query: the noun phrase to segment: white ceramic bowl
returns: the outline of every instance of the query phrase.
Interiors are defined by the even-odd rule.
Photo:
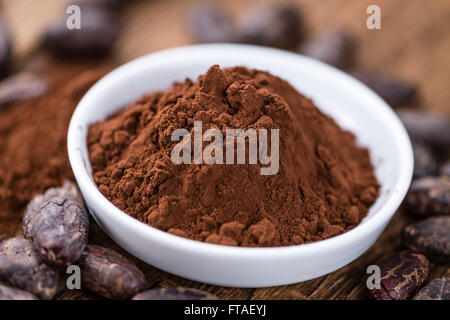
[[[403,200],[411,181],[413,165],[412,149],[407,133],[399,120],[386,103],[367,87],[346,74],[327,65],[301,55],[263,47],[225,44],[210,44],[175,48],[151,54],[130,62],[111,72],[92,87],[81,100],[71,120],[68,136],[68,148],[71,165],[81,191],[92,214],[101,227],[121,246],[135,256],[158,268],[189,279],[217,285],[237,287],[261,287],[290,284],[316,278],[338,269],[354,260],[370,247],[379,236]],[[194,79],[215,63],[223,67],[241,65],[268,71],[288,81],[302,93],[312,98],[321,110],[336,120],[341,126],[354,132],[360,144],[369,148],[381,187],[381,194],[365,219],[354,229],[336,237],[310,244],[286,247],[264,248],[249,248],[214,245],[181,238],[153,228],[132,218],[109,202],[98,190],[92,179],[86,143],[86,136],[89,125],[96,121],[104,119],[146,93],[167,88],[175,81],[181,81],[188,77]]]

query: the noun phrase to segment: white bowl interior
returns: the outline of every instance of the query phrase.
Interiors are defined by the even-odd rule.
[[[70,160],[77,180],[84,195],[88,192],[105,201],[89,176],[91,171],[86,144],[87,127],[95,121],[103,120],[146,93],[170,87],[174,81],[182,81],[187,77],[195,79],[214,64],[226,67],[239,65],[268,71],[288,81],[301,93],[313,99],[319,109],[333,118],[344,128],[353,132],[357,137],[359,143],[369,149],[372,161],[376,169],[376,175],[381,185],[381,195],[371,208],[368,215],[358,227],[340,236],[316,243],[294,247],[298,250],[306,250],[306,247],[319,248],[322,242],[330,244],[339,239],[350,241],[358,238],[358,232],[369,234],[376,232],[380,233],[398,207],[408,188],[412,173],[412,153],[409,139],[401,123],[386,103],[369,89],[349,76],[335,69],[316,61],[299,55],[272,49],[251,46],[222,44],[224,45],[202,45],[172,49],[146,56],[131,62],[117,69],[98,82],[83,98],[74,114],[70,127],[68,140]],[[243,249],[247,249],[247,253],[257,249],[227,247],[205,244],[180,238],[172,241],[188,246],[194,246],[198,249],[212,247],[224,253],[231,254]],[[371,242],[364,245],[348,257],[354,259],[371,245],[377,237],[372,237]],[[118,239],[121,244],[144,260],[150,260]],[[264,248],[267,253],[286,248]],[[164,268],[164,263],[155,262],[153,257],[151,263]],[[99,217],[100,213],[94,213],[98,221],[106,218]],[[333,268],[328,267],[324,272],[330,272]],[[121,238],[116,235],[110,234],[114,239]],[[229,281],[216,283],[228,285]],[[278,284],[293,282],[286,280]],[[152,228],[145,226],[149,230],[158,231]],[[205,280],[198,276],[195,280]]]

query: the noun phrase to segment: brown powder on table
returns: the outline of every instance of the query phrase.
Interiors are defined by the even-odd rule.
[[[93,67],[89,65],[77,65],[55,64],[41,72],[49,78],[51,85],[49,91],[40,97],[0,108],[0,241],[4,238],[12,236],[20,227],[23,214],[26,205],[36,194],[43,193],[47,188],[61,185],[65,179],[74,179],[67,155],[66,137],[68,127],[73,111],[84,92],[104,73],[106,68],[101,67],[92,71],[80,72],[80,70]]]
[[[89,130],[88,145],[94,178],[101,192],[119,208],[144,223],[173,234],[205,242],[243,246],[275,246],[308,243],[335,236],[355,227],[365,216],[378,195],[379,188],[367,150],[356,145],[354,134],[341,129],[333,120],[319,111],[310,100],[299,93],[287,82],[268,73],[239,67],[224,69],[214,66],[195,82],[188,79],[174,85],[166,91],[146,95],[122,111],[103,122],[93,124]],[[261,164],[185,164],[175,165],[171,159],[171,152],[176,142],[171,141],[172,132],[180,127],[192,131],[194,121],[202,121],[203,129],[216,128],[224,132],[228,128],[280,129],[280,149],[279,171],[274,175],[260,175]]]

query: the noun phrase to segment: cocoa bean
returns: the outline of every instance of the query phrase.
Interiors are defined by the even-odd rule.
[[[200,4],[193,7],[188,14],[189,24],[190,30],[195,40],[200,43],[217,42],[234,42],[235,38],[234,29],[229,17],[217,6],[213,5]]]
[[[7,282],[13,286],[31,293],[43,299],[51,299],[56,293],[58,285],[58,274],[56,270],[46,264],[45,262],[37,252],[31,240],[16,238],[11,238],[0,243],[0,279]]]
[[[369,290],[370,298],[378,300],[404,300],[413,296],[423,285],[428,280],[430,273],[430,268],[428,260],[421,254],[417,253],[413,253],[406,251],[402,251],[385,261],[380,265],[381,275],[381,287],[378,289]]]
[[[114,299],[128,299],[143,289],[145,285],[145,276],[136,266],[123,256],[113,250],[93,245],[88,245],[79,262],[82,274],[82,286],[87,289],[107,298]]]
[[[300,53],[302,53],[313,58],[320,60],[326,63],[341,69],[349,68],[354,64],[356,44],[352,36],[343,30],[332,30],[319,35],[318,37],[312,38],[305,42],[300,49]]]
[[[413,177],[417,179],[417,178],[421,178],[427,176],[431,176],[436,174],[437,168],[437,162],[431,150],[424,145],[420,143],[413,143],[414,159],[414,168]]]
[[[405,209],[409,212],[419,216],[450,215],[450,177],[444,176],[442,177],[427,177],[416,180],[412,183],[407,195],[405,198]]]
[[[271,3],[263,3],[258,5],[252,6],[238,16],[236,27],[238,34],[238,41],[240,42],[287,49],[294,48],[298,45],[302,37],[303,18],[298,7],[289,4]]]
[[[66,21],[67,17],[65,16],[49,26],[44,36],[44,45],[53,52],[63,57],[73,58],[75,57],[86,58],[104,56],[110,52],[118,35],[119,28],[118,23],[118,19],[109,11],[90,6],[83,6],[81,9],[81,22],[80,29],[69,29],[66,25]]]
[[[11,60],[12,52],[12,45],[10,36],[8,31],[2,19],[0,19],[0,76],[4,75],[8,72]]]
[[[25,236],[33,241],[37,251],[48,263],[59,267],[66,266],[73,264],[79,259],[87,243],[88,236],[89,220],[87,212],[79,203],[64,197],[54,197],[43,202],[37,209],[27,210],[24,217],[23,230]]]
[[[73,182],[66,180],[62,187],[55,187],[47,189],[44,194],[35,196],[29,203],[26,208],[25,212],[25,216],[29,215],[30,211],[37,210],[42,204],[51,199],[57,197],[65,197],[78,203],[86,208],[83,198],[77,186]]]
[[[450,217],[433,217],[409,226],[405,228],[403,236],[405,246],[412,250],[412,251],[422,253],[432,260],[443,263],[450,263]]]
[[[0,300],[39,300],[34,295],[28,292],[15,288],[7,286],[0,284]]]
[[[392,107],[396,107],[410,103],[417,98],[417,89],[415,85],[384,75],[379,74],[374,72],[360,71],[355,71],[351,73],[358,79],[372,89]]]
[[[431,281],[428,285],[421,289],[413,298],[413,300],[450,300],[450,277],[442,277],[442,278]]]
[[[3,80],[0,84],[0,107],[3,107],[12,104],[24,101],[29,99],[38,97],[44,94],[49,89],[49,84],[46,78],[42,76],[35,75],[28,73],[22,73],[7,78]]]
[[[132,300],[217,300],[217,297],[207,292],[201,290],[189,288],[177,287],[167,288],[153,289],[149,290],[139,293],[132,298]]]
[[[450,121],[445,116],[422,111],[404,110],[397,111],[397,113],[401,121],[402,121],[410,136],[414,141],[421,142],[431,147],[442,150],[450,149]]]

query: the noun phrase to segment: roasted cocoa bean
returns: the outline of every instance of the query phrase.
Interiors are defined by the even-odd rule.
[[[446,176],[450,177],[450,161],[447,161],[440,169],[439,173],[441,174],[439,175]]]
[[[65,197],[78,203],[84,207],[86,208],[83,197],[82,196],[76,184],[68,180],[67,180],[63,183],[63,187],[50,188],[45,192],[44,197],[48,199],[55,197]]]
[[[412,183],[407,195],[405,198],[405,209],[409,212],[419,216],[450,215],[450,177],[444,176],[442,177],[427,177],[416,180]]]
[[[379,74],[374,72],[360,71],[351,72],[354,76],[373,90],[379,95],[392,107],[396,107],[410,103],[414,101],[417,97],[417,89],[415,85],[384,75]]]
[[[207,292],[201,290],[189,288],[179,287],[174,287],[172,288],[167,288],[153,289],[149,290],[139,293],[132,298],[132,300],[217,300],[217,297]]]
[[[39,254],[50,264],[60,267],[70,265],[76,262],[80,257],[87,243],[89,226],[89,218],[87,212],[79,203],[64,197],[54,197],[43,202],[37,209],[27,210],[24,219],[23,228],[25,236],[33,241]]]
[[[322,61],[326,63],[341,69],[349,68],[354,64],[356,44],[352,36],[343,30],[332,30],[319,35],[318,37],[310,39],[303,44],[300,49],[300,53]]]
[[[413,298],[413,300],[450,300],[450,277],[443,277],[432,281],[418,292]]]
[[[123,256],[113,250],[93,245],[88,245],[79,262],[82,274],[82,286],[87,289],[107,298],[114,299],[128,299],[143,289],[145,285],[145,276],[136,266]]]
[[[38,97],[42,95],[47,91],[49,87],[49,83],[45,77],[32,74],[28,73],[22,73],[7,78],[3,80],[0,84],[0,107],[6,106],[15,103]]]
[[[15,288],[7,286],[0,284],[0,300],[39,300],[34,295],[28,292]]]
[[[430,273],[430,268],[428,260],[422,254],[403,251],[385,261],[380,265],[381,273],[380,289],[374,289],[369,291],[370,297],[377,300],[404,300],[413,296],[423,285],[428,280]]]
[[[445,116],[421,111],[405,110],[399,110],[397,113],[408,132],[411,138],[415,141],[421,142],[431,147],[442,150],[450,148],[450,121]]]
[[[51,199],[57,197],[65,197],[76,202],[77,202],[85,208],[86,208],[84,202],[83,198],[77,186],[73,182],[66,180],[62,187],[55,187],[47,189],[45,193],[40,195],[35,196],[29,203],[25,211],[25,216],[29,215],[30,211],[37,210],[42,204]]]
[[[238,16],[236,24],[236,29],[238,33],[238,41],[240,42],[288,49],[297,47],[302,37],[302,28],[303,20],[299,9],[295,6],[289,4],[269,3],[264,3],[250,7]]]
[[[411,251],[422,253],[432,260],[443,263],[450,263],[450,217],[433,217],[409,226],[404,229],[404,243]]]
[[[0,19],[0,76],[4,75],[8,72],[11,59],[12,52],[12,48],[11,39],[8,31],[2,19]]]
[[[66,16],[49,26],[44,36],[44,45],[49,49],[60,56],[73,58],[78,57],[86,58],[103,56],[110,52],[118,35],[118,20],[111,12],[91,6],[84,6],[82,10],[81,29],[68,29],[66,25]]]
[[[200,4],[193,7],[188,14],[189,24],[190,30],[195,40],[200,43],[217,42],[234,42],[236,39],[232,22],[228,16],[217,6],[213,5]]]
[[[420,143],[413,143],[414,159],[414,169],[413,176],[415,179],[436,174],[437,168],[437,162],[431,150],[424,145]]]
[[[0,243],[0,279],[7,282],[13,286],[31,293],[43,299],[51,299],[57,291],[58,283],[58,274],[56,270],[46,264],[45,262],[37,252],[31,240],[18,238],[11,238]]]

